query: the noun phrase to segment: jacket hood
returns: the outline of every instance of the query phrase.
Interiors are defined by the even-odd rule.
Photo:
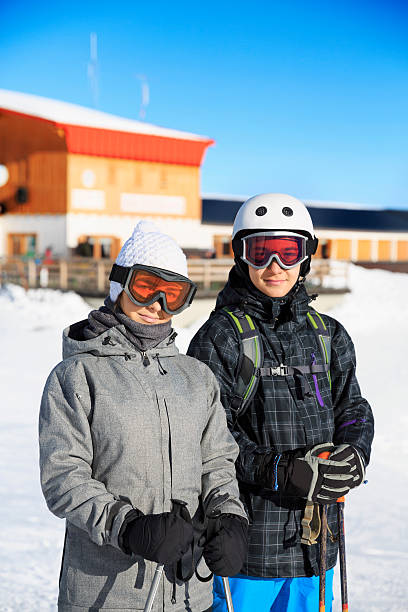
[[[302,282],[298,281],[292,289],[287,295],[280,298],[274,298],[267,296],[257,289],[239,266],[235,265],[230,271],[227,283],[218,295],[216,303],[216,310],[228,306],[235,306],[249,314],[266,321],[275,321],[281,317],[285,320],[293,320],[296,322],[301,323],[306,315],[309,302],[313,300],[315,296],[309,296]]]
[[[63,359],[84,353],[90,353],[97,356],[132,355],[140,354],[142,351],[138,350],[126,337],[124,325],[119,325],[108,329],[95,338],[85,339],[83,333],[84,328],[89,324],[88,319],[75,323],[63,330]],[[160,357],[168,357],[177,355],[179,352],[174,342],[176,334],[172,333],[166,338],[153,348],[143,351],[148,355],[154,355],[159,354]]]

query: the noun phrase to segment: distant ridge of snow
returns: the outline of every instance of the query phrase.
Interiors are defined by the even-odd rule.
[[[122,117],[74,104],[35,95],[0,89],[0,108],[40,118],[57,123],[134,133],[146,134],[188,140],[206,141],[211,139],[204,136],[182,131],[170,129],[131,119]]]

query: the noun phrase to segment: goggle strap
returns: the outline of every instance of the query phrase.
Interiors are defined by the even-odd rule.
[[[119,283],[123,286],[125,285],[129,272],[130,268],[128,267],[121,266],[115,263],[114,265],[113,263],[112,269],[109,276],[109,280],[111,281],[115,281]]]
[[[308,255],[312,255],[316,252],[318,244],[318,239],[316,238],[312,239],[308,238],[307,240],[306,238],[306,254]]]

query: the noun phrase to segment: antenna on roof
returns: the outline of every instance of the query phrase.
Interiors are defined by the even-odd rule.
[[[90,84],[92,94],[93,106],[97,109],[98,103],[99,92],[98,85],[97,62],[97,34],[93,32],[90,35],[90,60],[88,63],[88,76]]]
[[[146,76],[141,74],[137,74],[133,75],[141,82],[141,103],[139,113],[139,118],[144,119],[146,115],[146,109],[149,103],[149,87]]]

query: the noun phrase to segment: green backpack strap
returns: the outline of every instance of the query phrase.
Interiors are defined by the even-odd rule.
[[[232,322],[241,347],[240,358],[237,369],[231,404],[231,409],[236,419],[243,414],[251,399],[255,393],[261,376],[289,376],[297,373],[306,374],[315,374],[319,372],[326,372],[331,389],[330,363],[331,353],[331,337],[321,316],[315,311],[307,313],[307,321],[314,332],[318,341],[319,350],[322,356],[323,365],[301,365],[287,366],[282,364],[276,367],[263,367],[264,356],[262,343],[258,329],[251,317],[240,310],[227,307],[221,309]]]
[[[262,344],[258,330],[251,317],[239,310],[235,309],[234,310],[224,307],[223,310],[231,320],[237,333],[242,349],[241,356],[235,381],[234,394],[231,408],[233,409],[236,418],[242,415],[245,408],[254,394],[256,390],[258,382],[258,370],[263,363],[263,349]]]
[[[325,365],[330,388],[332,387],[330,371],[331,349],[331,338],[326,326],[320,314],[316,311],[310,312],[307,313],[307,321],[314,332],[318,340],[318,344],[322,359]]]

